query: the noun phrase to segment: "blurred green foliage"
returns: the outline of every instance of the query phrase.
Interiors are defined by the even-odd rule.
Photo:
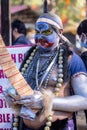
[[[41,5],[43,1],[44,0],[38,0],[40,1],[36,0],[11,0],[11,5],[22,5],[20,4],[32,5],[32,4]]]
[[[68,24],[72,24],[74,22],[78,22],[85,18],[86,16],[86,1],[84,0],[79,0],[81,1],[77,0],[70,0],[70,2],[67,6],[66,1],[67,0],[57,0],[56,3],[57,6],[56,7],[57,13],[62,17],[63,21],[64,19],[67,20]]]
[[[54,2],[55,1],[55,6],[52,7],[55,8],[56,8],[56,13],[62,18],[65,23],[66,23],[66,20],[68,24],[72,24],[73,20],[74,22],[78,22],[85,18],[86,12],[85,5],[86,7],[86,0],[79,0],[81,1],[77,0],[70,0],[68,6],[66,2],[67,0],[48,0],[49,1],[52,3],[52,1]],[[11,5],[18,5],[25,4],[31,6],[35,6],[37,5],[42,6],[43,4],[43,0],[11,0]]]

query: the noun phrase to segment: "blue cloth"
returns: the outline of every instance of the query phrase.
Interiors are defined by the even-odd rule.
[[[71,75],[72,76],[77,73],[82,72],[87,73],[85,66],[81,58],[79,58],[81,57],[76,54],[74,52],[72,58],[70,62],[70,66],[68,67],[70,67],[70,71]]]
[[[30,39],[25,38],[27,37],[23,35],[21,36],[15,40],[12,44],[13,45],[22,45],[20,44],[28,45],[32,43],[28,40]]]
[[[81,46],[85,48],[87,48],[87,44],[85,40],[84,42],[81,42]],[[87,40],[87,39],[86,38],[86,40]]]

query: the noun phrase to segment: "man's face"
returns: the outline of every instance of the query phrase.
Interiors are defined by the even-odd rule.
[[[51,25],[44,22],[38,22],[37,24],[36,22],[35,31],[36,31],[35,36],[35,40],[37,45],[42,47],[43,48],[55,48],[58,44],[59,40],[59,36],[58,35],[53,29]]]
[[[80,37],[81,46],[87,48],[87,34],[83,33],[82,33]]]
[[[15,28],[13,29],[12,30],[12,41],[15,41],[18,37],[18,30],[19,29]]]

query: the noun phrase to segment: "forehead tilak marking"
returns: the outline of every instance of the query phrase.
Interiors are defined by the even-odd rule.
[[[45,26],[42,24],[40,24],[38,25],[39,29],[41,29]]]
[[[58,30],[61,29],[63,27],[60,28],[60,27],[56,22],[46,18],[40,18],[37,20],[37,24],[39,22],[45,22],[50,24],[56,26]]]
[[[41,22],[39,23],[38,21],[36,28],[40,30],[47,30],[51,28],[51,27],[48,23],[44,23],[43,21],[43,23]]]

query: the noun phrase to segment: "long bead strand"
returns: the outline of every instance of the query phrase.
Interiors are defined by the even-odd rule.
[[[62,87],[63,83],[63,54],[64,50],[63,49],[59,49],[59,53],[58,64],[58,78],[56,86],[54,90],[55,97],[56,96],[60,95],[59,94],[60,88]],[[49,115],[47,119],[46,126],[45,125],[44,130],[50,130],[50,128],[52,124],[52,115],[53,114]]]

